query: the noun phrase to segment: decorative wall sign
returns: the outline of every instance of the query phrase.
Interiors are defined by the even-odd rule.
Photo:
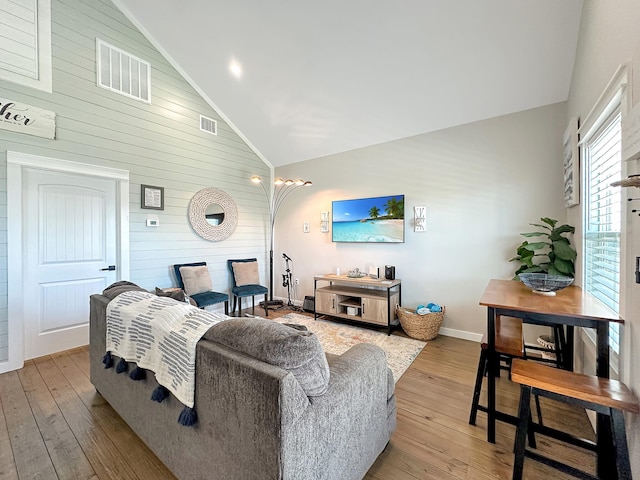
[[[15,132],[33,135],[51,139],[55,139],[55,112],[42,109],[4,98],[0,98],[0,129]]]
[[[414,206],[414,232],[426,232],[426,206]]]
[[[141,208],[145,209],[149,209],[164,210],[164,188],[160,187],[145,185],[141,185]]]
[[[578,141],[578,118],[572,118],[563,136],[563,157],[564,179],[564,194],[566,207],[571,207],[579,204],[579,183],[580,185],[579,172]]]

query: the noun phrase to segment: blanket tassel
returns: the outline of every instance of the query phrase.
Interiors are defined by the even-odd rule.
[[[118,374],[121,373],[126,372],[128,369],[128,365],[125,359],[123,358],[121,358],[116,367],[116,371]]]
[[[152,393],[151,400],[155,401],[159,403],[160,403],[169,396],[169,390],[165,387],[161,385],[157,385],[159,386],[155,388]]]
[[[106,366],[103,368],[108,369],[113,367],[113,358],[110,351],[107,351],[103,357],[101,362]]]
[[[185,426],[192,426],[196,424],[197,420],[197,415],[195,409],[189,407],[185,407],[181,413],[178,420],[179,423]]]
[[[138,381],[142,380],[146,378],[146,375],[145,370],[137,366],[129,373],[129,377],[133,380]]]

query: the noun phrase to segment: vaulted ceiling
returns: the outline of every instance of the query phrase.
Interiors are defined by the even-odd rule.
[[[195,85],[266,160],[275,166],[284,165],[567,100],[572,74],[583,0],[325,0],[115,0],[116,4]]]

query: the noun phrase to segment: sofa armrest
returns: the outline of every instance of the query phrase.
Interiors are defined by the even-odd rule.
[[[358,344],[343,354],[330,359],[330,380],[327,392],[323,396],[310,397],[311,405],[295,425],[284,430],[283,461],[291,478],[363,478],[374,459],[380,454],[389,440],[388,413],[388,369],[385,352],[380,348],[370,344]],[[316,446],[311,453],[307,448],[310,443]]]

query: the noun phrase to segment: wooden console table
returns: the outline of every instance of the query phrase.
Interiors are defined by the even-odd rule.
[[[314,319],[317,319],[318,315],[327,315],[364,323],[387,326],[389,335],[398,322],[396,318],[395,307],[401,304],[401,280],[395,280],[375,279],[367,276],[359,278],[351,278],[346,275],[325,274],[314,276],[314,286],[315,304]],[[318,288],[318,282],[328,283],[329,284]]]

